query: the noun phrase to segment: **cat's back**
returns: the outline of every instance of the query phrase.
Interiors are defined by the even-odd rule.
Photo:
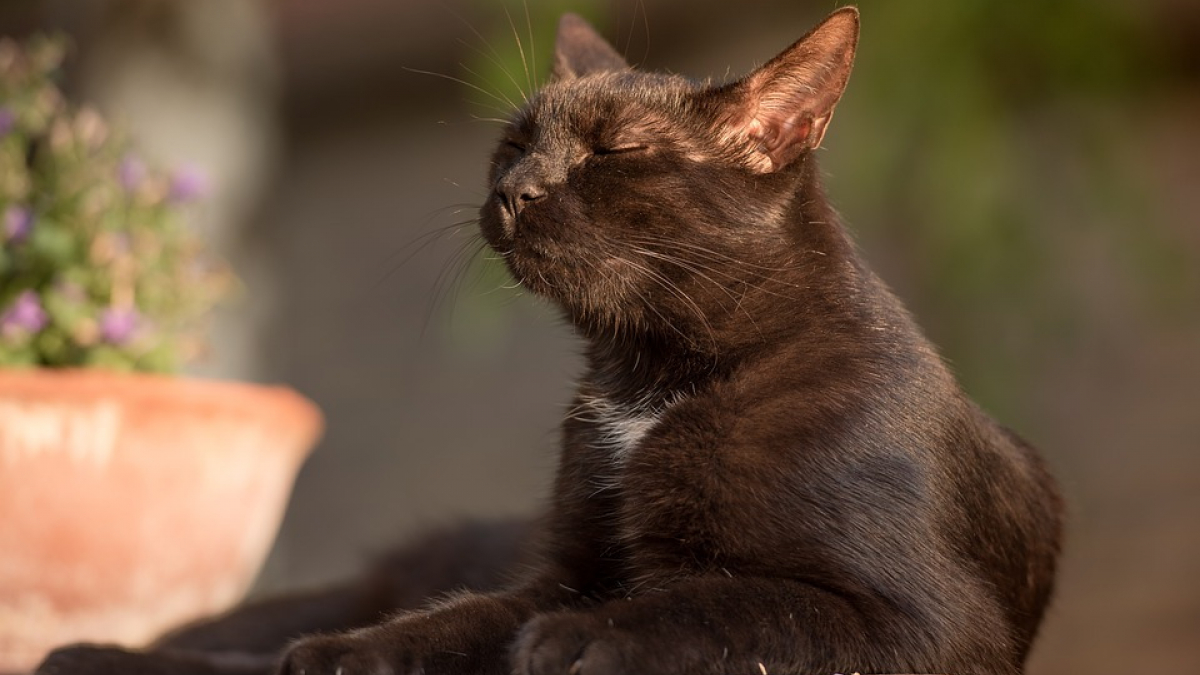
[[[956,479],[951,487],[952,507],[946,513],[945,536],[992,586],[1001,600],[1023,654],[1028,650],[1053,593],[1056,564],[1062,547],[1064,505],[1057,483],[1040,452],[1030,443],[983,412],[973,402],[967,401],[968,417],[956,444],[948,449],[948,461]]]

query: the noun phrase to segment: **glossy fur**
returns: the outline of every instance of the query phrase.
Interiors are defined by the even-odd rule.
[[[554,78],[517,113],[491,161],[492,198],[481,210],[481,231],[523,285],[558,305],[589,345],[575,406],[563,424],[561,461],[550,506],[535,535],[516,526],[495,543],[537,536],[537,557],[500,585],[499,570],[518,555],[505,543],[444,580],[409,572],[421,593],[442,591],[458,576],[474,588],[368,627],[301,639],[279,659],[280,675],[638,675],[893,673],[1020,673],[1050,596],[1059,546],[1061,505],[1037,452],[970,402],[897,299],[863,263],[821,188],[815,154],[847,80],[858,35],[858,12],[842,9],[778,57],[739,81],[718,85],[634,71],[582,21],[567,16],[560,30]],[[42,675],[104,670],[86,665],[123,657],[121,672],[169,672],[166,654],[198,654],[199,672],[262,672],[271,657],[229,664],[229,653],[271,655],[270,640],[257,647],[187,643],[187,631],[148,655],[80,648],[52,655]],[[415,596],[358,586],[319,606],[331,607],[350,598],[391,598],[378,607],[412,607]],[[442,548],[470,547],[483,530],[439,539]]]

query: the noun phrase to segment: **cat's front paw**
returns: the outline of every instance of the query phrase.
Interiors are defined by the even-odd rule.
[[[285,652],[281,660],[278,675],[407,675],[420,672],[420,659],[415,657],[405,658],[404,650],[383,649],[382,646],[352,635],[334,635],[330,636],[314,636],[300,640]]]
[[[116,647],[82,644],[76,644],[57,648],[48,654],[35,671],[35,675],[112,675],[128,670],[132,675],[139,672],[138,668],[129,668],[132,661],[135,665],[138,659],[137,655]]]
[[[625,675],[645,671],[646,660],[638,653],[639,649],[636,639],[614,628],[604,619],[584,613],[560,613],[540,616],[526,624],[513,648],[514,675]]]
[[[315,636],[300,640],[283,654],[277,675],[504,675],[508,670],[498,649],[490,653],[475,646],[465,646],[434,631],[423,630],[419,623],[410,622],[396,625],[386,625],[339,635]]]
[[[129,650],[115,646],[84,644],[63,646],[51,652],[34,671],[34,675],[221,675],[225,670],[222,665],[232,665],[237,658],[228,658],[224,664],[218,658],[208,659],[204,655],[194,654]],[[233,672],[251,672],[246,663],[237,663],[243,669]],[[262,671],[267,672],[270,663],[262,663]]]

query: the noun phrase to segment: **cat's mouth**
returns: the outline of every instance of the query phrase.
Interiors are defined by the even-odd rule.
[[[504,262],[516,281],[533,291],[539,276],[545,276],[542,268],[548,265],[555,255],[528,233],[530,217],[526,213],[515,217],[507,211],[498,198],[493,198],[483,211],[480,225],[482,233],[489,246]]]
[[[535,233],[531,227],[527,230],[518,229],[512,235],[496,242],[491,242],[492,247],[504,261],[515,281],[532,293],[570,309],[576,305],[579,296],[586,293],[592,281],[587,274],[595,265],[591,260],[593,252],[582,250],[580,246],[564,242],[550,240]],[[530,223],[520,223],[524,226]]]
[[[535,294],[554,300],[565,301],[569,300],[567,289],[579,285],[578,274],[572,272],[572,268],[578,268],[578,260],[572,261],[567,254],[547,246],[533,238],[517,234],[511,241],[504,258],[510,271],[517,282]]]

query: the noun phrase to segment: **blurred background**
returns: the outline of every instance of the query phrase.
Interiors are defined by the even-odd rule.
[[[235,266],[247,290],[219,323],[214,354],[200,374],[291,384],[315,400],[328,415],[328,434],[300,476],[287,518],[255,593],[319,584],[350,574],[387,545],[423,528],[467,518],[530,513],[540,504],[554,464],[555,428],[579,366],[578,344],[550,311],[517,290],[477,250],[472,217],[482,199],[486,159],[505,105],[529,87],[522,59],[538,79],[547,71],[557,16],[568,9],[587,15],[637,65],[717,78],[739,74],[779,52],[836,5],[802,0],[357,0],[5,0],[0,5],[0,34],[20,37],[47,28],[68,33],[75,42],[65,84],[77,100],[91,101],[134,135],[150,157],[202,167],[213,191],[201,222]],[[1062,481],[1072,510],[1060,589],[1029,672],[1194,672],[1200,661],[1200,179],[1200,4],[1193,0],[1091,0],[898,3],[862,0],[863,32],[856,70],[821,154],[829,191],[872,263],[906,300],[977,401],[1044,449]]]

